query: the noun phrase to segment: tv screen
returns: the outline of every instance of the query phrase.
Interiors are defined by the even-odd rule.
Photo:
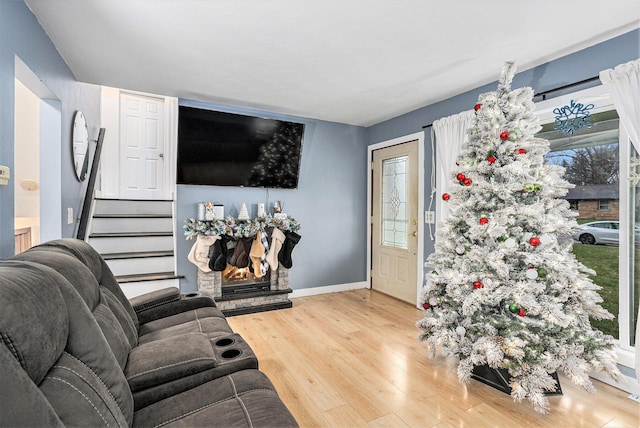
[[[304,128],[304,124],[221,112],[184,106],[180,106],[178,125],[177,184],[183,184],[278,188],[297,189]]]

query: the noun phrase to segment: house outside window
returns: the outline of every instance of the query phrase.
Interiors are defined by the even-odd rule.
[[[609,200],[599,200],[598,203],[598,210],[601,211],[609,211],[610,209]]]
[[[571,200],[569,201],[570,207],[570,209],[574,211],[579,211],[579,201],[575,200]]]

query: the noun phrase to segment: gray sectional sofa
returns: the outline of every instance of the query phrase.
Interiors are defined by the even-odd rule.
[[[213,300],[197,294],[180,294],[177,289],[167,289],[128,300],[100,255],[85,242],[72,239],[61,239],[40,245],[0,263],[0,421],[1,426],[159,426],[282,427],[297,426],[296,421],[280,399],[271,382],[258,368],[258,361],[248,344],[232,330]]]

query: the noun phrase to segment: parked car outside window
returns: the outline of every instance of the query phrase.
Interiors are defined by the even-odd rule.
[[[619,245],[619,221],[596,221],[583,224],[580,231],[576,232],[573,236],[573,239],[582,243],[583,244],[608,244]],[[640,243],[640,226],[635,224],[635,240],[636,244]]]

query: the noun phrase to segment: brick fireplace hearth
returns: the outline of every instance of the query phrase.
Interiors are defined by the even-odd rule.
[[[269,289],[253,289],[240,286],[236,288],[223,286],[222,271],[203,272],[198,268],[198,291],[214,298],[217,305],[226,316],[231,316],[293,307],[287,295],[293,291],[289,288],[288,275],[288,269],[281,266],[275,271],[271,271]]]

